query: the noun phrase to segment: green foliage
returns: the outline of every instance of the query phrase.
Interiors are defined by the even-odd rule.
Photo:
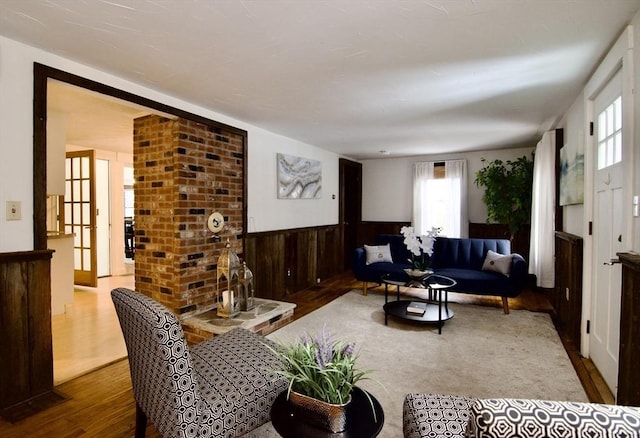
[[[530,223],[531,213],[533,174],[533,154],[531,160],[524,156],[514,161],[495,160],[490,162],[476,173],[475,185],[486,188],[482,199],[488,208],[488,217],[487,222],[492,222],[508,225],[512,238],[523,225]],[[483,164],[487,160],[482,159]]]
[[[356,368],[357,355],[353,344],[333,340],[330,334],[323,329],[321,335],[317,337],[301,336],[298,343],[290,344],[278,343],[277,348],[271,348],[281,359],[283,367],[275,372],[285,377],[289,382],[289,389],[316,399],[335,404],[343,404],[348,400],[353,388],[358,381],[363,380],[370,371],[361,371]]]

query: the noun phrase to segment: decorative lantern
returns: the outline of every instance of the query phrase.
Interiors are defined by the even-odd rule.
[[[240,314],[239,285],[239,276],[240,262],[238,257],[232,249],[228,239],[225,247],[222,251],[217,263],[217,312],[218,316],[230,318]]]
[[[253,278],[253,274],[251,270],[247,267],[246,262],[243,261],[240,269],[239,278],[240,302],[240,311],[248,311],[253,309],[255,305],[254,294]]]

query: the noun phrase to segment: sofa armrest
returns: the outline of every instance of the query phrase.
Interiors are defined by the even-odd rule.
[[[482,399],[475,402],[471,408],[467,436],[479,438],[502,438],[532,436],[542,436],[551,438],[580,437],[588,436],[595,437],[623,436],[636,437],[640,428],[640,408],[586,403],[520,399]],[[610,434],[615,430],[615,435]]]
[[[526,262],[524,258],[520,254],[516,253],[512,253],[511,273],[510,276],[516,279],[520,278],[525,279],[528,273],[528,267]]]
[[[353,253],[352,264],[352,270],[356,279],[358,280],[362,280],[364,271],[366,266],[366,255],[365,251],[363,247],[360,247],[355,249]]]

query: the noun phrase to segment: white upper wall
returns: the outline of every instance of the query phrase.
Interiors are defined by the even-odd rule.
[[[334,224],[338,224],[338,200],[330,195],[338,193],[338,156],[310,145],[278,135],[229,117],[81,64],[17,42],[0,36],[0,154],[3,158],[0,162],[0,252],[23,251],[33,250],[33,63],[36,62],[83,77],[226,124],[248,131],[248,215],[251,219],[247,225],[250,232]],[[277,201],[275,156],[277,152],[321,160],[323,172],[322,199]],[[18,221],[6,221],[6,201],[19,201],[22,205],[22,219]]]
[[[480,160],[485,159],[489,162],[498,159],[505,161],[514,160],[523,156],[530,158],[535,145],[530,148],[520,148],[503,150],[480,151],[455,154],[422,156],[402,158],[388,158],[363,161],[363,194],[362,217],[364,221],[411,221],[412,211],[412,185],[413,163],[417,162],[462,159],[467,159],[468,181],[469,221],[473,223],[485,223],[487,218],[487,211],[482,199],[484,191],[475,185],[475,173],[486,165]]]

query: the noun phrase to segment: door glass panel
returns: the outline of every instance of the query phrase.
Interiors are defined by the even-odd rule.
[[[81,157],[81,166],[82,164],[81,173],[81,178],[85,179],[89,177],[90,173],[89,166],[89,158],[87,157]]]
[[[71,171],[72,169],[71,175],[72,179],[78,179],[81,177],[80,170],[80,157],[76,157],[71,159]]]
[[[78,248],[74,248],[74,269],[77,270],[81,270],[81,259],[82,261],[81,254],[81,250]]]
[[[86,203],[82,203],[82,222],[86,224],[87,223],[89,223],[90,219],[90,204],[85,202]]]
[[[598,148],[598,169],[602,169],[618,163],[622,160],[622,115],[621,96],[618,96],[613,102],[598,115]]]
[[[85,178],[82,182],[82,192],[81,197],[82,201],[88,203],[90,200],[90,193],[91,195],[90,188],[90,180],[86,179]]]

